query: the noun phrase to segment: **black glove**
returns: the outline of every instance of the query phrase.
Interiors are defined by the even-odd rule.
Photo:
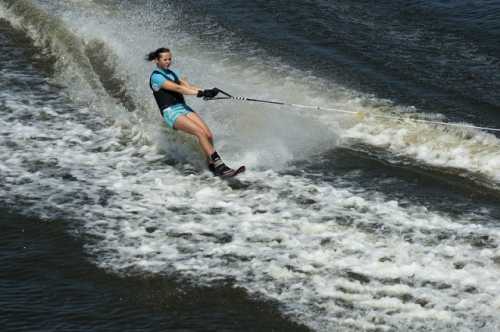
[[[198,90],[197,97],[202,97],[206,99],[214,98],[219,92],[219,89],[215,88],[211,88],[213,89]]]

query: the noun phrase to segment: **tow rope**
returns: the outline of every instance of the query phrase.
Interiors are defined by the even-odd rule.
[[[320,106],[304,105],[271,100],[257,99],[238,96],[233,96],[226,92],[218,89],[221,94],[225,95],[224,97],[204,98],[204,100],[233,100],[247,102],[251,102],[264,103],[298,108],[330,111],[355,115],[362,118],[367,114],[363,112],[350,111],[337,108],[323,107]],[[479,130],[500,132],[499,128],[484,127],[458,123],[453,123],[438,121],[418,119],[385,115],[376,115],[370,114],[371,117],[378,118],[384,118],[402,121],[407,120],[415,122],[432,124],[453,127],[477,129]]]

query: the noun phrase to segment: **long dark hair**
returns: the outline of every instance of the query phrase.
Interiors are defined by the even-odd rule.
[[[161,53],[171,52],[169,48],[161,47],[154,51],[147,54],[145,58],[146,61],[152,61],[159,58]]]

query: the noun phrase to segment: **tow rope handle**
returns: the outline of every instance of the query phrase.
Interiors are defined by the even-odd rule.
[[[229,99],[237,99],[228,93],[218,88],[214,88],[218,90],[218,92],[226,96],[224,97],[211,97],[213,98],[208,97],[204,97],[203,100],[207,101],[212,100]]]
[[[237,96],[233,96],[226,92],[218,88],[215,88],[222,94],[226,96],[222,97],[216,97],[210,98],[206,97],[202,98],[206,101],[215,100],[227,100],[229,99],[234,100],[245,101],[256,102],[272,104],[279,105],[287,105],[286,103],[278,101],[274,101],[258,99],[249,98]]]

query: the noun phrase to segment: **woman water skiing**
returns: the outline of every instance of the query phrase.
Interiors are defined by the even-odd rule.
[[[150,77],[150,86],[163,118],[169,127],[196,136],[203,151],[207,159],[208,167],[215,175],[224,177],[233,176],[245,169],[234,170],[225,165],[213,145],[213,134],[204,122],[185,102],[184,95],[196,95],[197,97],[214,98],[220,91],[216,88],[203,90],[189,83],[185,80],[179,78],[175,72],[169,69],[172,61],[172,52],[167,48],[160,48],[147,54],[146,61],[154,61],[157,67],[153,71]]]

